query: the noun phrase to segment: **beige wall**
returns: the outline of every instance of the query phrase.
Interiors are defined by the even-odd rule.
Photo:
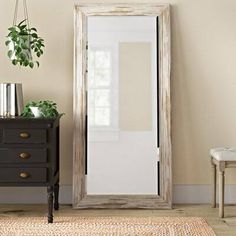
[[[119,128],[123,131],[152,131],[152,77],[151,69],[152,65],[151,56],[151,43],[139,42],[123,42],[119,44]]]
[[[208,153],[209,148],[213,146],[236,146],[236,91],[236,29],[235,25],[236,19],[236,0],[171,0],[172,6],[172,122],[174,177],[174,183],[183,184],[206,184],[210,182],[210,167]],[[61,184],[71,184],[72,168],[72,89],[73,67],[73,6],[75,2],[71,0],[28,0],[31,21],[34,26],[38,27],[40,34],[45,38],[46,44],[45,54],[41,61],[40,69],[32,70],[13,67],[9,62],[6,56],[6,49],[4,45],[4,37],[7,33],[7,28],[12,23],[14,0],[0,0],[0,81],[15,82],[22,82],[24,86],[25,99],[51,99],[57,102],[61,111],[66,113],[62,120],[61,157]],[[228,182],[236,184],[236,174],[227,175]]]

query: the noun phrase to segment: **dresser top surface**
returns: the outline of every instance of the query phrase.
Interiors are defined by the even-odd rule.
[[[21,127],[24,128],[54,128],[59,126],[61,115],[60,116],[53,118],[27,118],[23,117],[7,118],[0,118],[0,128],[8,128],[6,127],[13,128]]]
[[[10,118],[6,117],[0,117],[0,123],[17,123],[15,122],[20,123],[51,123],[58,122],[60,119],[62,115],[58,115],[60,116],[50,118],[46,118],[42,117],[38,118],[20,117],[14,117]]]

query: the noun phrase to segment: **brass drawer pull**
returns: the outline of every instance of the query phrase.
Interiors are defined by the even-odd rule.
[[[21,132],[23,133],[20,133],[20,137],[24,139],[26,139],[30,137],[30,134],[25,132]]]
[[[28,153],[24,152],[22,153],[20,153],[19,157],[23,159],[28,159],[32,156]]]
[[[21,178],[25,179],[30,177],[30,174],[26,172],[21,172],[20,175]]]

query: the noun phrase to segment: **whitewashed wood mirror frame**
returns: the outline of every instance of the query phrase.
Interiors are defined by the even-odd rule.
[[[84,4],[75,6],[75,28],[74,51],[74,83],[73,106],[74,131],[73,170],[73,207],[78,209],[87,208],[142,208],[151,209],[172,208],[172,162],[171,139],[171,113],[170,90],[170,65],[171,61],[170,44],[170,4],[151,4]],[[91,195],[86,192],[85,160],[86,150],[86,126],[87,102],[86,98],[87,78],[87,22],[89,16],[153,16],[158,17],[158,21],[159,49],[158,53],[159,67],[159,128],[160,158],[160,195]]]

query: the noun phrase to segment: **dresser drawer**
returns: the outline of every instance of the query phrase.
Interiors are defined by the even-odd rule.
[[[24,148],[18,149],[13,148],[9,149],[2,148],[1,150],[0,148],[0,162],[1,164],[6,163],[12,163],[10,164],[19,163],[46,163],[47,161],[47,150],[46,148],[38,149],[34,149]]]
[[[14,129],[7,128],[3,129],[3,143],[8,144],[23,144],[27,143],[32,144],[42,144],[47,142],[47,130],[45,129]]]
[[[30,183],[39,183],[46,182],[47,180],[47,168],[0,168],[0,183],[25,183],[23,182]]]

